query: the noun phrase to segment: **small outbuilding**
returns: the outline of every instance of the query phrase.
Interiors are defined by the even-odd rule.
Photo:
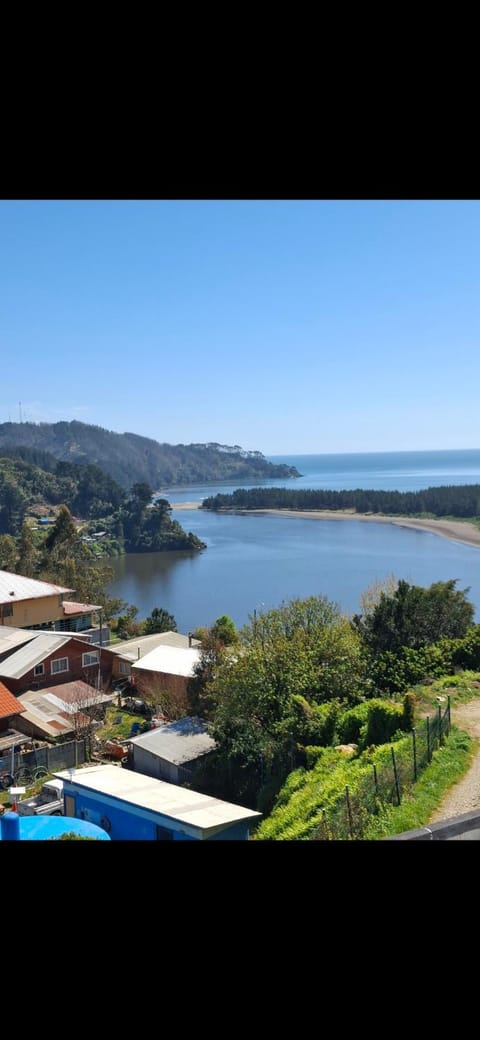
[[[194,717],[184,717],[174,722],[164,725],[133,738],[130,742],[131,750],[131,761],[133,770],[151,777],[175,783],[183,783],[193,780],[197,763],[216,748],[216,743],[207,731],[207,724],[201,719]]]
[[[248,840],[250,826],[260,818],[261,814],[255,811],[113,765],[102,765],[58,772],[54,775],[64,782],[65,816],[84,820],[104,828],[113,840],[155,841],[160,840]]]

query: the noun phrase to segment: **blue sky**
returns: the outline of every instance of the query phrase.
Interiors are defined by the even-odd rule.
[[[19,201],[0,201],[0,422],[79,420],[119,432],[130,431],[172,444],[215,441],[273,454],[463,448],[479,448],[480,324],[480,201],[297,200]]]

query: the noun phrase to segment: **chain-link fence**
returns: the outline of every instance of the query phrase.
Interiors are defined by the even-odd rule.
[[[347,785],[335,805],[322,812],[322,821],[312,837],[317,840],[363,839],[366,824],[370,816],[377,813],[386,804],[399,805],[405,792],[414,784],[420,774],[431,761],[434,750],[441,746],[450,733],[451,723],[450,697],[444,709],[440,704],[435,715],[424,720],[411,731],[411,740],[408,746],[396,747],[391,743],[391,761],[380,766],[373,764],[371,773],[361,778],[352,791]]]

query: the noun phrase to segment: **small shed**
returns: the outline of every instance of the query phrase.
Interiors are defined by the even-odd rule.
[[[112,765],[100,765],[55,773],[64,783],[65,815],[85,820],[104,828],[113,840],[155,841],[160,840],[248,840],[250,827],[262,815],[250,809]]]
[[[133,738],[131,742],[133,770],[158,779],[176,783],[186,782],[193,778],[198,761],[215,749],[216,743],[207,731],[207,725],[204,720],[194,717],[186,717],[165,725]]]

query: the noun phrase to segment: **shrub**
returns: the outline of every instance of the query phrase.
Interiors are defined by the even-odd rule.
[[[403,707],[386,701],[377,700],[369,702],[369,709],[365,739],[365,746],[375,745],[387,743],[401,726],[403,721]]]
[[[403,728],[403,708],[399,705],[377,698],[365,702],[345,712],[337,724],[337,735],[340,743],[358,743],[362,748],[374,744],[382,744],[388,742],[399,728]]]
[[[405,694],[403,701],[403,713],[402,728],[405,732],[409,732],[414,728],[415,720],[415,716],[416,698],[414,692],[409,692]]]
[[[334,701],[319,705],[314,702],[310,703],[301,695],[294,695],[292,699],[293,713],[293,720],[288,720],[288,732],[297,742],[303,745],[328,746],[333,741],[338,715],[338,704]]]

